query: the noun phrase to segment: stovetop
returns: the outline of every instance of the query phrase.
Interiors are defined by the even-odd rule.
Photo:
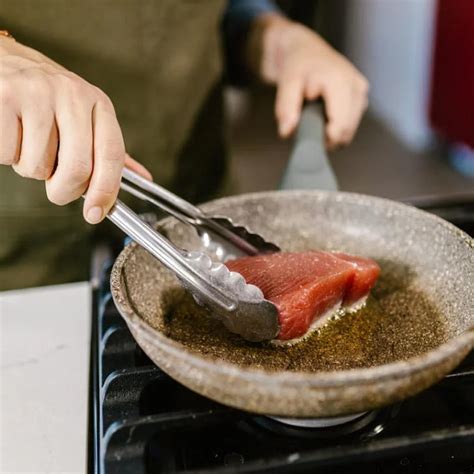
[[[174,381],[153,364],[136,344],[112,301],[109,286],[110,261],[103,268],[98,287],[94,291],[91,372],[90,472],[111,474],[180,473],[295,473],[299,472],[338,473],[447,473],[466,474],[474,472],[474,352],[470,355],[458,369],[432,388],[399,404],[371,412],[353,421],[329,428],[308,429],[289,426],[263,416],[254,415],[220,405],[192,392]],[[474,209],[471,203],[437,201],[416,203],[441,215],[473,235],[474,227]]]

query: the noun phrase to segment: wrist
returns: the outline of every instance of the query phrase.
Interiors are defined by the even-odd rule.
[[[279,60],[285,49],[287,33],[296,26],[298,25],[284,16],[275,12],[260,15],[253,21],[249,35],[246,48],[246,56],[253,72],[265,82],[270,83],[275,83],[277,79]]]
[[[21,67],[27,67],[32,65],[49,67],[53,66],[54,68],[66,71],[66,69],[38,51],[31,48],[8,37],[0,36],[0,59]]]
[[[1,30],[0,28],[0,37],[8,38],[12,40],[14,40],[14,38],[8,30]]]
[[[19,43],[17,43],[13,36],[6,30],[0,30],[0,57],[11,54],[11,52],[17,50]]]

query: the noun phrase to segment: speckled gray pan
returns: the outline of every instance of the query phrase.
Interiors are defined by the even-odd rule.
[[[354,194],[317,191],[281,191],[238,196],[215,201],[204,205],[204,209],[227,215],[257,231],[286,250],[321,249],[340,250],[377,259],[382,268],[381,276],[365,309],[332,322],[305,342],[290,348],[248,343],[229,333],[215,320],[193,302],[170,273],[143,249],[134,244],[127,246],[116,260],[111,277],[112,293],[117,306],[139,344],[152,360],[173,378],[198,393],[225,404],[253,412],[290,417],[328,417],[364,411],[406,398],[432,385],[455,367],[474,346],[474,240],[443,220],[405,205],[378,198]],[[190,249],[200,246],[194,230],[171,219],[160,222],[160,228],[177,244]]]

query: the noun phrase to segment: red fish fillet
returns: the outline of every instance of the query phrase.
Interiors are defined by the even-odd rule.
[[[374,260],[360,257],[353,256],[342,253],[332,253],[337,257],[351,264],[355,270],[352,279],[348,284],[343,301],[343,305],[347,306],[355,303],[366,297],[371,289],[374,285],[380,273],[380,268]]]
[[[377,280],[380,270],[376,262],[370,259],[355,257],[346,254],[316,251],[293,253],[285,252],[240,258],[226,262],[226,266],[232,271],[240,272],[249,284],[253,284],[261,289],[265,298],[274,303],[279,310],[280,332],[277,338],[286,341],[304,336],[313,324],[326,313],[341,304],[344,308],[363,300]]]

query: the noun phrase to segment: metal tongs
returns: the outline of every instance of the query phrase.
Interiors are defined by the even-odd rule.
[[[207,306],[213,315],[220,319],[229,330],[240,335],[248,340],[257,342],[275,338],[279,331],[278,312],[275,306],[264,298],[262,291],[258,287],[246,283],[243,277],[238,273],[229,271],[222,262],[229,258],[241,255],[253,255],[278,251],[279,247],[242,226],[235,225],[229,218],[208,216],[198,208],[155,183],[147,180],[125,168],[122,175],[121,188],[140,199],[149,202],[183,222],[192,225],[197,231],[205,248],[214,252],[220,261],[212,261],[208,254],[203,251],[188,251],[177,247],[142,219],[118,198],[107,217],[124,232],[148,251],[177,276],[185,287],[190,291],[198,303]]]
[[[127,169],[123,170],[121,188],[131,194],[156,206],[162,210],[196,229],[206,252],[180,249],[158,232],[118,199],[108,214],[109,219],[168,268],[175,273],[182,283],[193,295],[197,302],[208,307],[213,315],[220,319],[229,330],[251,341],[262,341],[274,339],[279,331],[278,310],[271,302],[265,299],[261,290],[253,285],[247,284],[239,273],[229,271],[223,262],[227,259],[242,255],[253,255],[278,251],[279,247],[244,227],[235,224],[228,218],[207,215],[198,208],[155,183],[147,180]],[[303,188],[337,189],[337,183],[326,155],[324,144],[324,117],[322,103],[312,103],[304,107],[290,160],[281,187],[286,189]],[[219,262],[213,262],[207,253],[216,254]]]

